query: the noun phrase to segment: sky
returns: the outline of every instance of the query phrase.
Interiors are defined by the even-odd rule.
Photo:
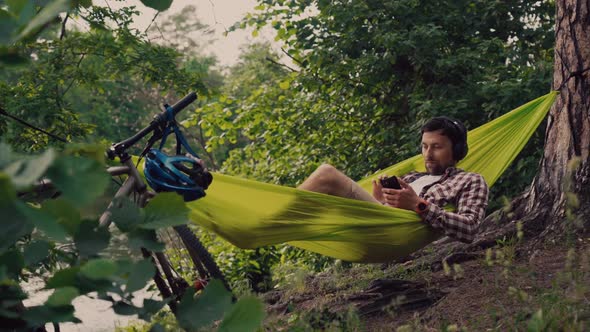
[[[247,12],[254,12],[254,8],[258,3],[254,0],[174,0],[170,8],[166,11],[158,15],[162,16],[180,12],[185,6],[192,5],[197,7],[197,18],[203,23],[211,26],[214,30],[213,38],[217,39],[212,44],[207,46],[204,53],[207,54],[212,54],[217,57],[220,66],[229,66],[236,63],[240,53],[240,47],[246,44],[254,42],[273,41],[274,37],[274,33],[271,29],[263,30],[257,37],[253,37],[250,30],[242,30],[231,32],[225,37],[224,32],[236,22],[240,20]],[[135,23],[135,27],[143,31],[150,23],[157,11],[143,5],[139,0],[122,1],[106,0],[93,0],[94,5],[104,6],[108,1],[109,6],[114,8],[125,6],[135,5],[141,13]]]

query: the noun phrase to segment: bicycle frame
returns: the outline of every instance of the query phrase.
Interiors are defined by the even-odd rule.
[[[107,170],[111,176],[129,175],[117,192],[105,211],[99,218],[99,227],[108,227],[110,224],[112,215],[110,211],[114,204],[115,200],[121,197],[127,197],[136,192],[139,196],[137,203],[140,208],[144,208],[149,199],[154,197],[157,193],[147,190],[147,186],[140,175],[131,158],[120,161],[124,166],[119,166],[109,167]]]
[[[108,228],[112,221],[112,214],[110,210],[113,206],[118,197],[128,197],[135,193],[139,195],[136,201],[139,207],[145,207],[151,198],[155,197],[156,193],[148,189],[136,166],[134,164],[130,157],[120,162],[124,165],[108,167],[107,171],[112,177],[126,175],[127,177],[112,199],[108,206],[99,218],[99,227],[103,227]],[[161,253],[153,253],[143,247],[141,251],[144,258],[151,258],[157,272],[159,266],[162,272],[168,280],[173,293],[171,293],[159,271],[154,275],[153,279],[158,289],[164,298],[170,298],[175,294],[182,294],[182,286],[178,281],[172,282],[177,279],[173,274],[171,265],[165,255]],[[43,179],[33,186],[31,191],[39,193],[54,189],[53,183],[47,179]],[[173,300],[168,303],[174,313],[176,310],[176,305]]]
[[[113,144],[106,152],[108,158],[112,160],[119,159],[121,165],[108,167],[107,171],[111,177],[126,176],[124,181],[99,219],[99,227],[108,228],[112,222],[112,210],[119,198],[132,196],[135,203],[140,208],[145,207],[151,199],[157,195],[154,191],[150,190],[133,161],[132,157],[127,153],[127,149],[149,134],[152,134],[144,151],[141,156],[157,141],[166,135],[164,129],[172,117],[196,99],[196,93],[191,93],[172,106],[164,105],[163,112],[156,115],[150,125],[141,130],[133,136],[123,141]],[[161,295],[166,299],[170,299],[176,295],[178,299],[189,285],[184,279],[178,277],[166,255],[161,252],[151,252],[143,247],[141,251],[144,258],[150,258],[156,269],[153,279]],[[202,276],[209,275],[221,279],[228,290],[229,288],[218,268],[206,250],[185,224],[173,227],[186,247],[196,270]],[[42,192],[55,188],[49,179],[39,181],[31,191]],[[176,312],[176,304],[174,300],[168,303],[173,312]],[[193,237],[189,243],[187,232]]]
[[[113,207],[114,203],[117,198],[125,196],[127,197],[134,193],[139,195],[137,202],[139,207],[143,208],[151,198],[155,197],[156,193],[148,189],[131,158],[122,162],[123,166],[116,166],[108,167],[107,170],[111,177],[126,175],[128,176],[116,193],[105,211],[101,215],[99,219],[99,227],[107,227],[112,223],[110,208]],[[40,193],[54,189],[54,186],[50,179],[42,179],[36,183],[30,191],[24,192],[18,194],[25,194],[28,192],[35,192]]]

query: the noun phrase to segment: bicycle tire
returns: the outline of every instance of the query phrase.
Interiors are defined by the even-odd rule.
[[[176,315],[176,308],[177,300],[174,296],[178,295],[174,293],[172,287],[172,281],[168,280],[168,284],[165,280],[168,279],[161,276],[164,274],[162,267],[156,262],[156,257],[154,257],[152,252],[144,248],[141,249],[144,258],[150,259],[155,268],[155,272],[152,278],[163,300],[168,300],[168,305],[171,311]]]
[[[209,252],[202,244],[197,237],[187,225],[174,226],[174,229],[189,252],[191,259],[195,265],[195,267],[200,265],[204,266],[209,277],[213,279],[217,279],[221,281],[227,290],[231,292],[231,289],[222,273]]]

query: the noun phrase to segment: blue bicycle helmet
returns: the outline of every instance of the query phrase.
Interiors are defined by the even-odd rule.
[[[212,180],[211,174],[205,170],[199,163],[197,159],[185,156],[168,156],[157,149],[150,149],[146,156],[144,171],[145,176],[148,183],[156,192],[167,191],[173,191],[182,195],[185,201],[192,201],[205,196],[205,192]]]

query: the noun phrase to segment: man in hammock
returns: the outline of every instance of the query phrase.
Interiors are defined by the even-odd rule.
[[[450,237],[465,242],[472,242],[477,230],[477,226],[484,216],[488,201],[488,187],[481,174],[466,172],[454,166],[466,156],[468,150],[467,141],[467,130],[460,122],[447,117],[434,117],[421,128],[422,137],[421,144],[427,173],[412,172],[398,178],[401,189],[384,188],[380,181],[373,181],[373,194],[369,194],[354,181],[332,166],[327,164],[322,165],[307,178],[299,187],[300,189],[377,203],[392,207],[415,211],[421,216],[422,220]],[[449,204],[456,208],[452,211],[447,211],[443,208]]]

